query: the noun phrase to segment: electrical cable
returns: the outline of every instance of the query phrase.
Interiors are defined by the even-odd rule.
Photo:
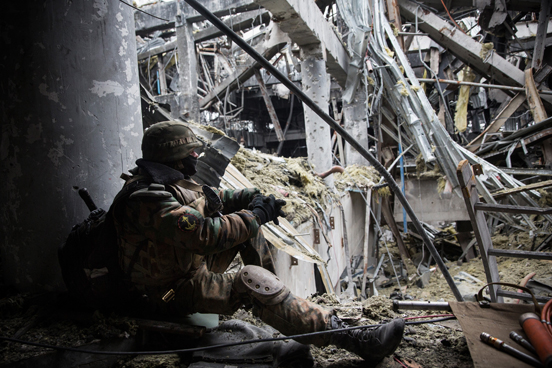
[[[287,336],[273,338],[249,340],[237,342],[194,348],[169,350],[155,351],[136,351],[132,352],[114,351],[105,351],[89,350],[78,348],[58,346],[47,344],[38,343],[0,336],[0,341],[5,341],[22,344],[52,349],[62,350],[80,353],[84,353],[100,355],[160,355],[173,354],[188,353],[242,345],[252,344],[264,342],[272,342],[292,339],[296,340],[301,338],[331,333],[350,331],[359,329],[379,327],[382,324],[375,324],[373,325],[368,325],[337,329]],[[434,319],[426,321],[405,322],[406,325],[413,325],[438,322],[457,318],[453,316]]]
[[[449,17],[451,21],[455,24],[457,28],[465,34],[464,30],[459,26],[451,15],[448,9],[443,0],[441,0],[441,2]]]
[[[164,21],[166,22],[170,22],[170,20],[162,18],[159,17],[144,11],[122,0],[118,0],[122,3],[134,9],[150,16]]]

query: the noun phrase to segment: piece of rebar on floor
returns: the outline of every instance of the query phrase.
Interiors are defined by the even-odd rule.
[[[498,350],[503,351],[514,357],[518,358],[518,359],[527,363],[535,367],[544,367],[537,359],[510,346],[506,344],[501,340],[492,336],[488,333],[482,332],[480,336],[481,340],[491,346]]]
[[[385,181],[389,183],[390,188],[402,204],[416,229],[418,233],[422,235],[424,242],[435,259],[438,266],[449,286],[453,294],[458,301],[464,300],[459,290],[437,250],[427,235],[412,208],[396,183],[393,177],[374,156],[351,135],[344,129],[310,98],[297,86],[245,41],[219,19],[196,0],[185,0],[188,4],[202,15],[231,39],[263,67],[283,84],[345,140],[355,149],[383,176]]]
[[[550,242],[551,244],[552,238],[552,234],[551,234],[546,238],[545,238],[541,244],[536,248],[536,251],[542,251]]]
[[[393,300],[393,311],[406,310],[433,310],[448,311],[452,311],[452,310],[448,302],[442,302],[420,301],[407,301]]]
[[[514,331],[511,331],[509,335],[510,338],[526,349],[532,353],[537,354],[535,349],[530,342]]]

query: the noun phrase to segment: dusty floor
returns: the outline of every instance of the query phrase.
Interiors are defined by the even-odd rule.
[[[122,339],[132,337],[136,332],[136,325],[129,319],[115,316],[107,317],[97,313],[79,321],[65,320],[62,315],[45,316],[49,313],[40,307],[26,307],[22,296],[2,299],[2,314],[0,326],[0,336],[13,336],[31,321],[38,321],[21,335],[20,339],[55,345],[74,346],[86,345],[103,339],[118,338]],[[464,337],[456,321],[446,321],[441,323],[411,326],[407,327],[404,340],[393,357],[386,358],[378,367],[441,367],[446,363],[456,367],[472,367],[471,360]],[[391,300],[383,296],[374,297],[362,302],[339,303],[335,297],[325,295],[311,298],[316,302],[331,308],[337,308],[338,315],[352,326],[362,324],[371,324],[406,315],[393,312]],[[365,362],[353,354],[332,346],[322,348],[311,347],[315,367],[364,367]],[[157,356],[122,357],[118,359],[113,367],[187,367],[186,359],[174,354]],[[0,350],[4,363],[0,363],[0,367],[6,367],[12,364],[50,351],[39,347],[2,342]],[[255,325],[263,323],[248,312],[241,310],[231,317],[241,319]],[[409,316],[424,314],[423,312],[408,312]]]
[[[138,329],[133,320],[115,315],[107,316],[97,313],[81,316],[76,320],[60,313],[52,302],[44,297],[17,295],[0,299],[0,336],[17,337],[21,339],[55,345],[78,346],[109,339],[126,340],[136,335]],[[473,363],[463,334],[457,321],[451,320],[432,324],[407,326],[403,341],[394,355],[385,359],[378,367],[472,367]],[[340,302],[333,296],[324,295],[310,297],[315,302],[336,309],[339,316],[351,325],[378,323],[399,317],[406,318],[431,314],[439,314],[444,312],[407,311],[393,312],[390,295],[397,290],[397,284],[386,288],[379,288],[379,295],[363,301]],[[499,272],[503,281],[518,284],[529,272],[536,272],[534,279],[552,285],[552,262],[510,258],[499,260]],[[434,269],[428,287],[421,288],[416,285],[416,276],[401,282],[403,296],[413,300],[447,301],[455,299],[439,269]],[[485,283],[485,276],[480,258],[459,264],[455,260],[447,263],[450,274],[454,277],[462,294],[467,296],[475,294]],[[324,348],[311,348],[315,367],[336,368],[365,366],[365,361],[346,351],[329,346]],[[173,354],[160,356],[123,357],[116,360],[113,367],[188,367],[188,362],[185,357]],[[0,367],[7,367],[16,362],[23,362],[27,358],[43,354],[49,350],[38,347],[0,342],[0,355],[4,358]],[[523,249],[531,246],[525,233],[498,235],[493,238],[494,247],[506,249]],[[263,323],[246,311],[241,310],[231,317],[221,318],[221,321],[230,318],[242,319],[253,324]],[[396,250],[389,243],[392,254]],[[392,280],[392,275],[386,275]]]

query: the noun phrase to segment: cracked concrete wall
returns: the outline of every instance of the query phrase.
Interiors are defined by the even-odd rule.
[[[302,84],[302,91],[319,106],[327,111],[329,106],[330,84],[330,77],[326,70],[326,62],[324,59],[324,51],[318,44],[301,47],[301,56],[303,60],[301,64]],[[321,173],[329,170],[332,166],[331,135],[330,127],[315,113],[306,105],[303,103],[305,119],[305,130],[307,145],[308,160],[313,164],[316,172]],[[324,180],[328,186],[333,187],[333,175],[329,175]]]
[[[0,192],[1,208],[0,286],[14,287],[18,291],[60,290],[64,288],[57,260],[57,249],[65,240],[72,226],[85,219],[89,212],[77,193],[78,188],[87,187],[98,207],[106,209],[122,185],[119,175],[133,166],[140,153],[142,125],[132,9],[122,3],[104,0],[61,2],[49,0],[29,7],[23,2],[7,3],[1,30],[5,79],[0,83],[2,124],[0,154],[3,182]]]

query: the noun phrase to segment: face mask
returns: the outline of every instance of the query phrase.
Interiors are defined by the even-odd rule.
[[[197,157],[194,157],[190,155],[183,159],[182,158],[182,163],[184,166],[184,168],[180,170],[185,176],[189,176],[190,177],[196,174],[197,172],[196,167],[198,159]]]

